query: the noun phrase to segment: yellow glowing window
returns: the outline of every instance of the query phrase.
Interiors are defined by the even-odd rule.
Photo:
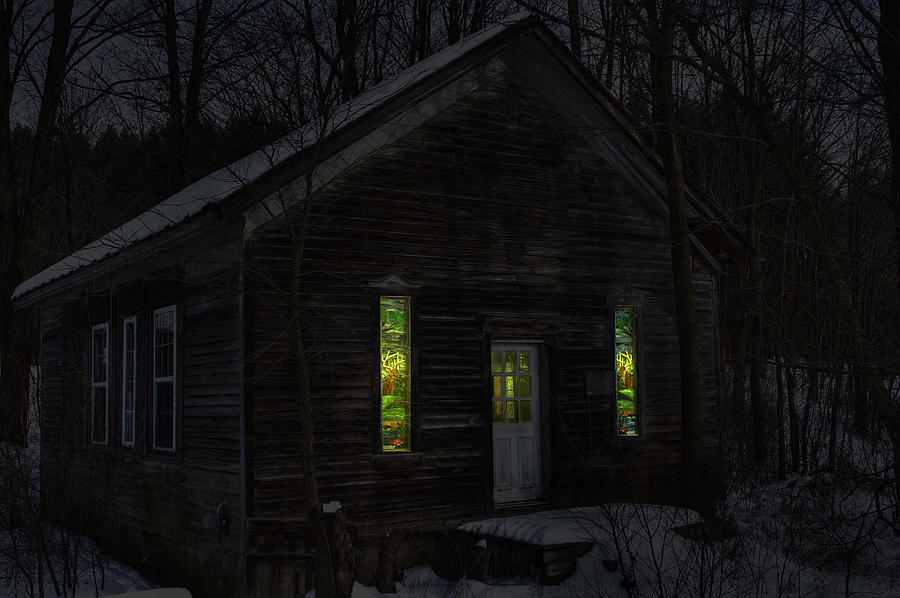
[[[410,400],[411,395],[410,342],[410,304],[409,297],[384,296],[380,300],[380,345],[381,379],[382,448],[383,452],[401,452],[410,450],[411,419]]]
[[[617,433],[621,436],[634,436],[639,434],[638,425],[639,398],[638,391],[638,368],[636,348],[637,313],[635,306],[617,306],[615,310],[615,347],[617,394]]]

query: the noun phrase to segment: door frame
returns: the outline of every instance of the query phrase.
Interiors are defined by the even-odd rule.
[[[485,415],[488,428],[486,461],[487,481],[486,493],[491,505],[499,507],[540,500],[545,496],[547,473],[544,464],[548,462],[548,414],[549,388],[547,376],[545,340],[533,338],[502,338],[486,338],[485,373],[487,384]],[[534,427],[535,454],[533,463],[535,480],[533,497],[513,498],[507,501],[498,501],[495,496],[494,447],[494,425],[492,416],[493,396],[491,354],[495,346],[515,346],[517,351],[524,347],[533,351],[532,364],[538,379],[533,392],[537,393],[537,408],[532,410],[532,420]]]

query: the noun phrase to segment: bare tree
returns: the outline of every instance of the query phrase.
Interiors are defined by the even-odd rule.
[[[113,21],[110,11],[111,0],[96,0],[75,13],[73,0],[57,0],[50,6],[29,0],[4,2],[0,14],[0,129],[0,374],[4,378],[2,403],[14,411],[3,418],[4,423],[21,416],[18,408],[24,395],[25,369],[29,353],[27,342],[30,335],[26,330],[27,314],[15,314],[11,301],[12,292],[26,273],[38,263],[31,250],[51,200],[47,188],[55,181],[60,169],[49,166],[50,151],[59,128],[58,118],[69,78],[81,68],[86,68],[98,49],[119,30],[121,24]],[[37,115],[34,121],[28,122],[26,104],[33,106]],[[96,97],[86,99],[87,104],[95,102]]]

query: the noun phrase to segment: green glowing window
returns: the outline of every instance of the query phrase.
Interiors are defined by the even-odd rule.
[[[637,311],[635,306],[617,306],[615,310],[615,349],[617,392],[617,433],[621,436],[635,436],[639,434],[638,425],[639,404],[638,381],[638,369],[636,345],[637,317]]]
[[[404,452],[410,450],[411,419],[410,400],[411,393],[410,344],[410,297],[383,296],[380,300],[380,345],[381,379],[382,450],[386,452]]]

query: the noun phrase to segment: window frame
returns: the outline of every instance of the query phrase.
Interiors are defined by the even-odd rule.
[[[612,329],[611,333],[612,341],[613,387],[613,422],[614,436],[618,439],[626,441],[644,437],[645,433],[644,418],[645,407],[644,374],[645,367],[644,363],[642,342],[643,328],[643,311],[640,302],[626,297],[612,305],[611,315]],[[632,348],[634,363],[634,378],[637,387],[634,397],[635,414],[634,418],[635,426],[635,433],[620,433],[619,418],[619,409],[618,370],[617,365],[618,349],[616,339],[616,312],[625,308],[633,309],[633,316],[636,322],[633,328],[633,335]]]
[[[109,441],[109,360],[110,355],[109,321],[99,324],[93,325],[91,329],[90,350],[90,438],[91,444],[100,446],[107,445]],[[96,429],[95,420],[97,411],[96,407],[97,389],[104,388],[105,417],[104,415],[104,436],[102,440],[98,440],[95,436]],[[104,338],[103,354],[104,358],[103,375],[103,380],[95,380],[96,376],[97,346],[95,342],[97,332],[103,330]]]
[[[407,455],[414,452],[417,441],[414,422],[415,404],[414,382],[415,378],[415,352],[413,312],[414,306],[413,296],[407,294],[386,292],[377,296],[376,311],[377,346],[378,382],[377,386],[378,406],[378,427],[379,431],[377,443],[378,453],[385,455]],[[405,449],[385,449],[384,426],[384,380],[382,368],[383,358],[381,309],[384,299],[401,299],[405,301],[406,307],[406,338],[408,390],[408,408],[406,416],[408,431]]]
[[[150,443],[152,450],[170,453],[175,453],[178,445],[177,436],[178,376],[178,339],[179,335],[177,303],[154,310],[151,323],[152,333],[152,340],[151,344],[152,358],[150,377],[151,384],[152,402],[150,413],[151,424]],[[157,376],[157,317],[168,313],[172,314],[172,353],[171,374],[164,376]],[[159,400],[158,394],[159,384],[172,383],[171,446],[163,446],[158,443],[158,422]]]
[[[121,445],[127,447],[134,447],[136,443],[136,434],[138,374],[138,336],[139,330],[136,314],[122,318],[122,330],[121,375]],[[130,388],[132,401],[129,422],[128,415],[129,411],[126,406],[126,398]],[[132,330],[130,348],[128,342],[127,329],[130,325]],[[130,362],[131,368],[131,379],[128,378],[126,367]],[[130,431],[131,440],[126,439],[126,431]],[[129,361],[129,351],[132,355]]]

